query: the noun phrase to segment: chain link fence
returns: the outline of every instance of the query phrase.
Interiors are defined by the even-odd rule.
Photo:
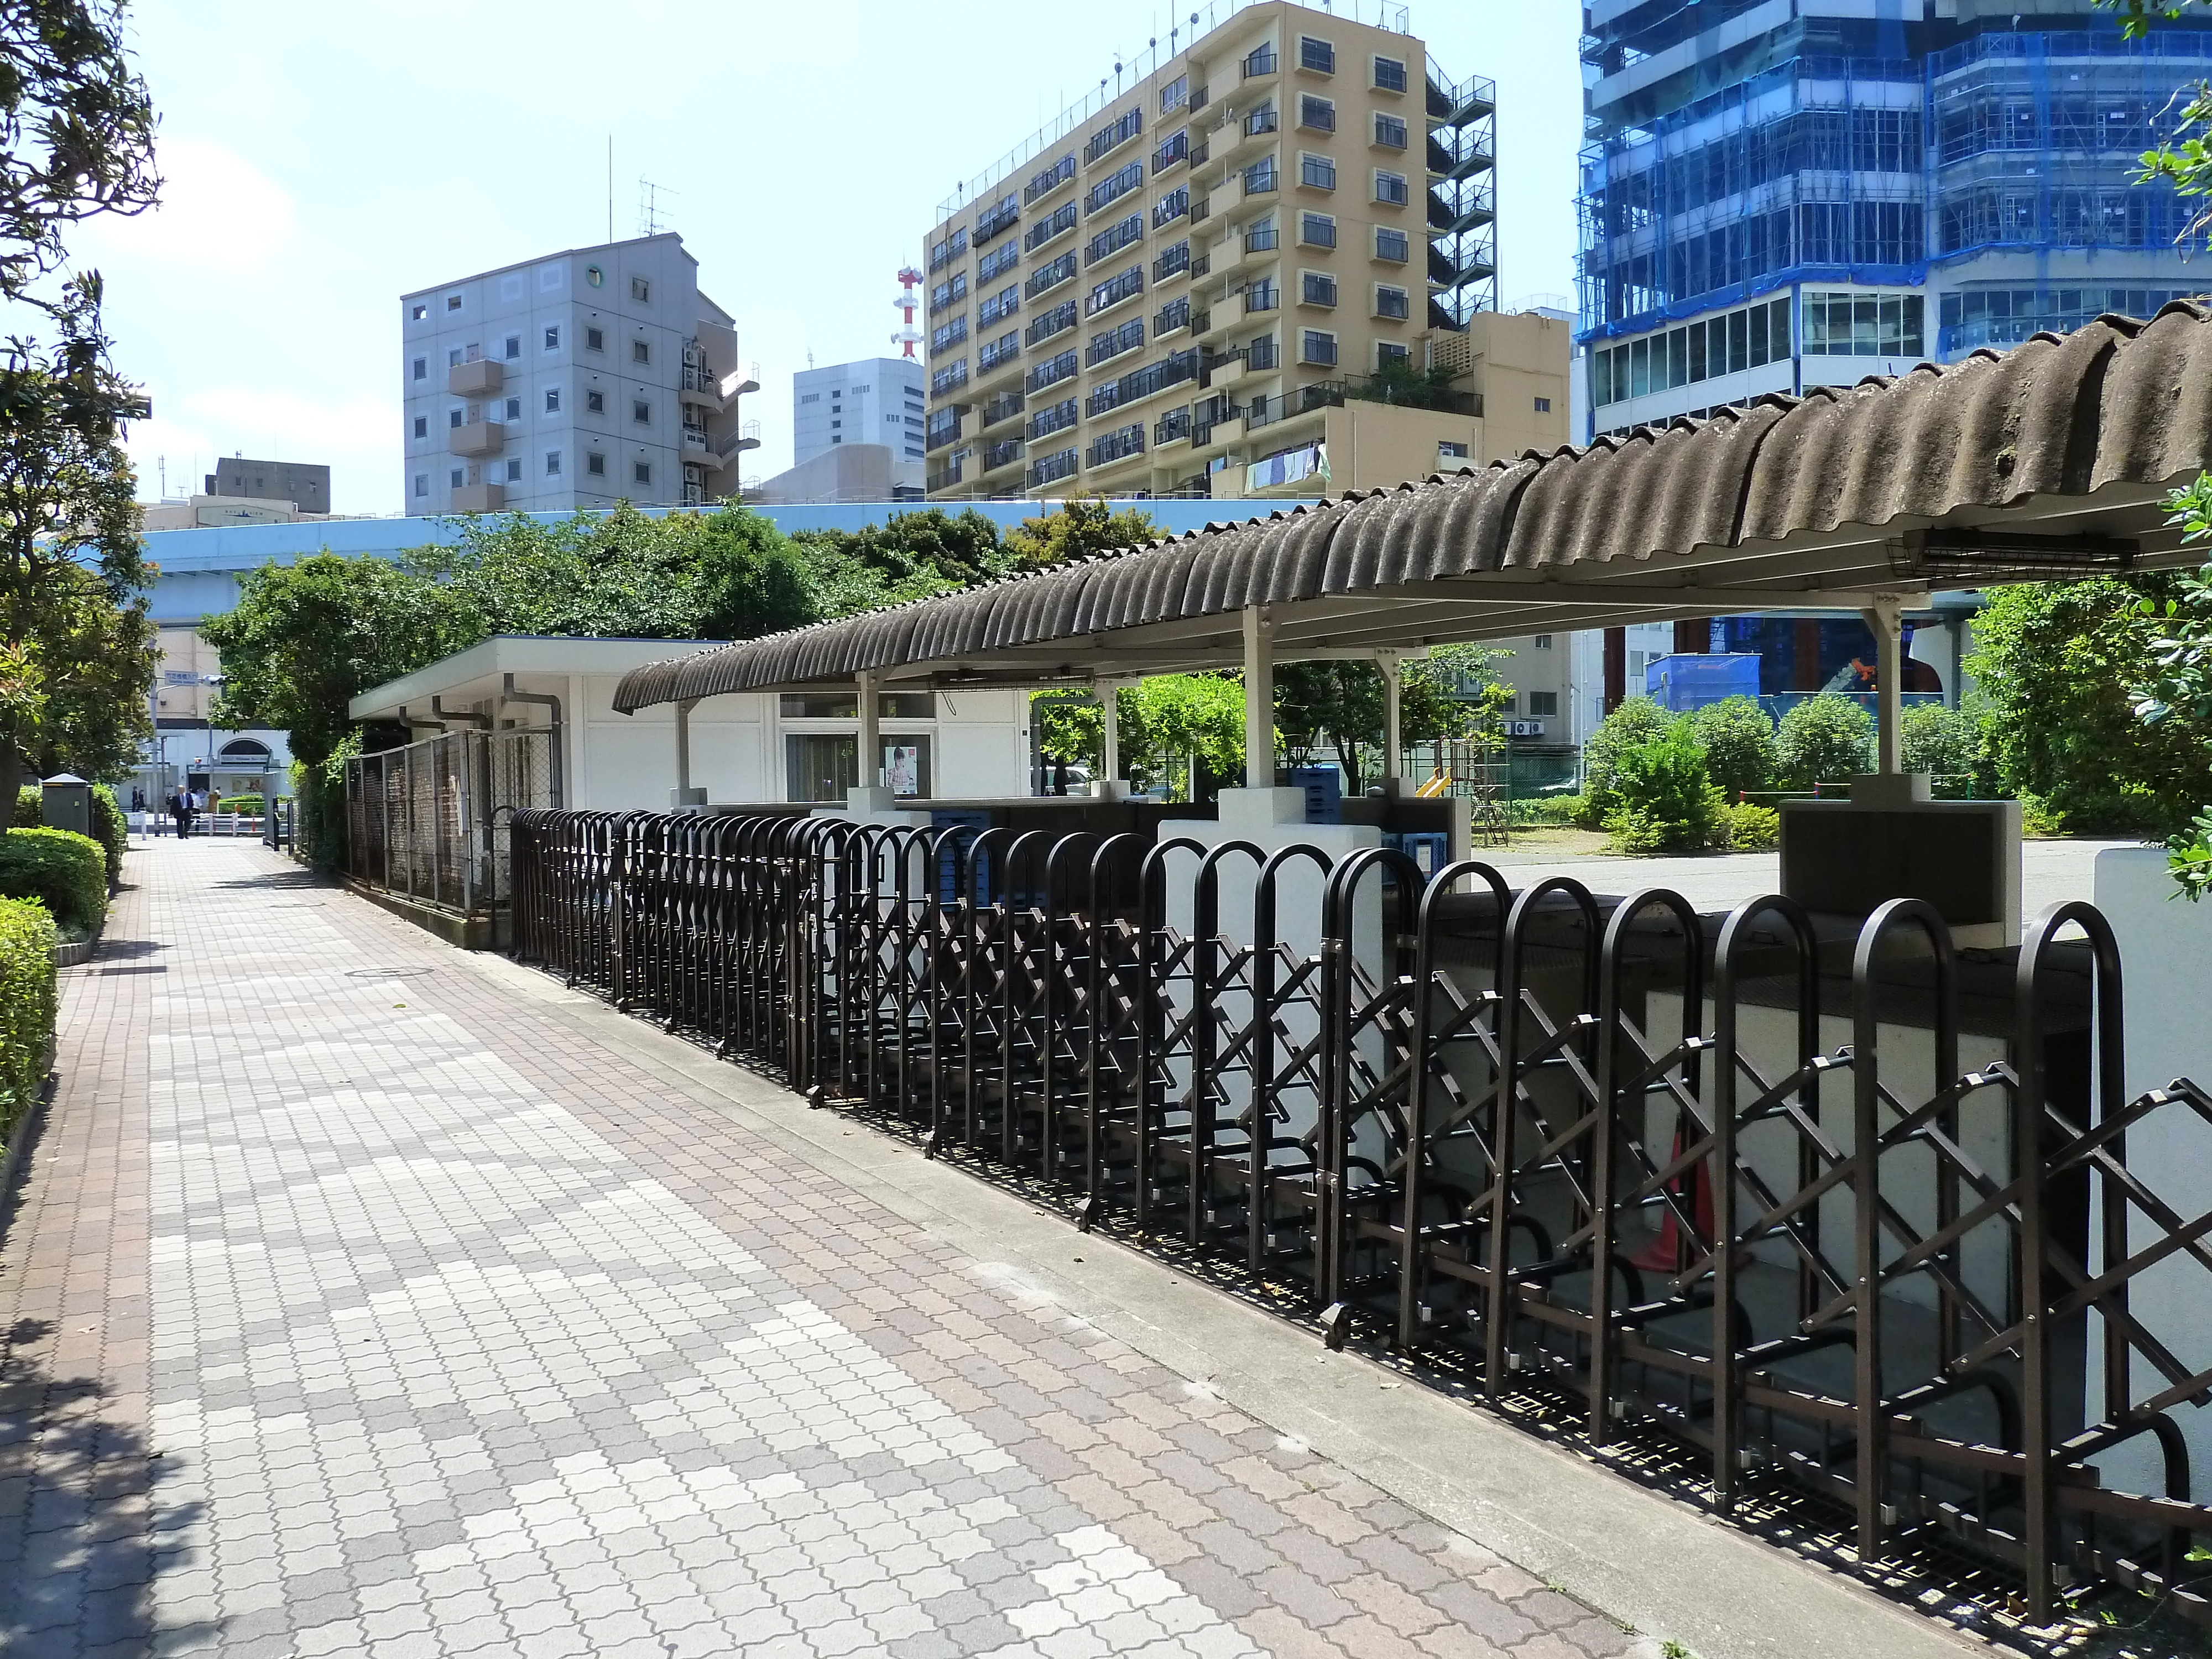
[[[463,915],[489,914],[510,896],[508,823],[515,811],[561,805],[555,731],[459,732],[350,759],[346,769],[347,866],[352,878],[386,891]]]

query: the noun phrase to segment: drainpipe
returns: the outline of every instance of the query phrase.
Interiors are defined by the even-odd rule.
[[[491,717],[465,710],[447,710],[443,708],[441,696],[434,696],[431,701],[433,714],[444,722],[468,722],[474,729],[490,730],[494,723]]]
[[[561,698],[557,695],[517,690],[513,672],[503,674],[501,694],[502,700],[545,707],[550,710],[552,736],[551,749],[550,805],[557,810],[564,806],[564,753],[565,731]]]
[[[398,720],[410,731],[428,730],[442,735],[448,728],[442,720],[411,715],[404,704],[398,710]]]

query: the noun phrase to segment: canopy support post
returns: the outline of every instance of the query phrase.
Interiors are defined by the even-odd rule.
[[[1383,681],[1385,711],[1384,751],[1382,775],[1388,792],[1396,793],[1396,785],[1402,775],[1401,654],[1392,650],[1377,653],[1377,665]]]
[[[672,805],[678,808],[693,805],[703,805],[704,790],[698,791],[696,799],[691,781],[690,714],[699,699],[678,700],[675,704],[675,721],[677,779]]]
[[[859,716],[859,776],[860,787],[874,787],[884,782],[879,709],[876,674],[864,672],[857,675]]]
[[[1893,595],[1876,594],[1872,604],[1860,613],[1877,643],[1877,774],[1889,775],[1901,774],[1902,648],[1902,600]]]
[[[1094,683],[1094,691],[1101,703],[1103,735],[1102,782],[1110,783],[1121,777],[1121,762],[1118,726],[1118,682],[1109,681]]]
[[[1265,607],[1249,606],[1243,610],[1243,665],[1246,709],[1247,788],[1271,789],[1275,786],[1273,618]]]

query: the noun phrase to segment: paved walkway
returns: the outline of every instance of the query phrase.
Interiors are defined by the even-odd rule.
[[[99,957],[66,975],[62,1085],[0,1249],[0,1649],[27,1655],[428,1656],[1656,1656],[1671,1635],[1707,1656],[1952,1652],[1936,1628],[1449,1401],[1347,1355],[838,1119],[513,965],[459,955],[252,845],[192,840],[138,849]]]

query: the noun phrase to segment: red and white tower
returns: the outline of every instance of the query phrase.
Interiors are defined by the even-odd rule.
[[[923,272],[909,265],[899,270],[897,277],[903,286],[903,294],[891,303],[902,313],[902,325],[890,336],[891,343],[902,348],[902,356],[910,359],[917,357],[915,348],[923,337],[914,320],[920,304],[916,290],[923,280]]]

